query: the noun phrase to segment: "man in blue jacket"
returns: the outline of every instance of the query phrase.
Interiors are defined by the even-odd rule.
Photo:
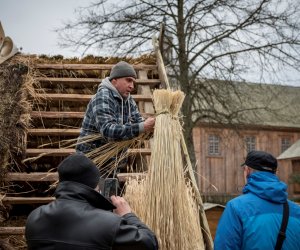
[[[255,249],[270,250],[275,248],[283,217],[283,204],[287,202],[289,209],[289,213],[288,222],[286,230],[286,237],[283,242],[282,249],[289,250],[300,250],[300,206],[293,202],[287,199],[287,185],[279,180],[276,175],[277,165],[277,160],[271,154],[261,151],[250,151],[247,156],[244,164],[241,165],[244,167],[244,175],[246,183],[242,195],[228,202],[219,222],[215,238],[215,250],[234,250],[242,249],[246,250]]]

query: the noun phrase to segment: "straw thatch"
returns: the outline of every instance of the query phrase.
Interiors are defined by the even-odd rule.
[[[52,169],[61,158],[57,157],[42,157],[37,161],[24,161],[26,147],[31,148],[37,148],[46,139],[29,135],[27,141],[27,130],[29,127],[40,128],[46,127],[44,123],[49,122],[49,124],[53,121],[45,121],[40,118],[31,122],[30,114],[32,107],[35,111],[49,104],[49,111],[55,111],[53,105],[47,103],[47,100],[37,100],[36,93],[42,94],[44,90],[40,88],[37,79],[41,77],[82,77],[101,78],[108,75],[110,70],[68,70],[38,69],[35,64],[73,64],[113,64],[121,60],[134,64],[155,64],[155,58],[151,55],[144,55],[138,58],[117,58],[107,57],[107,58],[88,56],[81,59],[76,58],[66,59],[59,55],[51,57],[46,56],[24,55],[18,54],[6,61],[0,65],[0,92],[1,96],[0,101],[0,223],[2,227],[4,222],[8,222],[7,226],[11,226],[9,219],[12,206],[7,205],[4,207],[1,201],[6,195],[18,196],[20,191],[24,194],[26,192],[32,192],[28,196],[35,195],[40,196],[44,196],[49,193],[44,191],[44,187],[48,189],[48,183],[28,183],[20,185],[14,182],[5,184],[4,179],[6,172],[30,172],[35,170],[42,171]],[[10,244],[16,246],[17,244],[11,236],[10,239],[0,240],[0,248],[6,247]],[[52,143],[61,143],[61,138],[56,139],[51,137]],[[97,87],[90,89],[82,89],[88,91],[84,94],[91,94]],[[151,74],[156,77],[157,72],[149,70],[148,75],[151,79]],[[43,87],[48,86],[53,87],[48,83],[43,83]],[[58,124],[58,126],[67,126],[67,120],[66,124]],[[24,226],[24,222],[17,225]],[[74,126],[73,119],[70,124]],[[56,85],[64,89],[64,86]],[[67,89],[69,92],[73,89]],[[85,108],[79,111],[85,111]],[[20,245],[24,244],[19,241]]]
[[[184,98],[184,94],[180,91],[172,92],[168,90],[155,90],[153,94],[154,98],[154,104],[157,114],[149,172],[145,180],[129,180],[126,186],[126,198],[134,210],[142,219],[156,234],[159,241],[160,249],[165,250],[175,250],[179,249],[192,250],[204,249],[204,245],[199,218],[199,204],[197,203],[191,186],[189,180],[185,179],[183,162],[181,150],[181,125],[178,118],[178,113]]]
[[[25,156],[26,141],[27,129],[30,125],[30,113],[35,94],[35,79],[34,75],[35,73],[29,60],[18,55],[0,65],[0,150],[0,221],[2,225],[9,215],[10,206],[4,206],[1,201],[6,192],[13,192],[13,188],[9,184],[5,182],[5,176],[8,171],[20,171],[24,167],[22,160]],[[26,245],[23,237],[8,236],[10,237],[0,237],[0,249],[25,249]]]
[[[1,96],[0,105],[0,162],[1,172],[0,181],[4,181],[4,174],[6,173],[8,164],[13,161],[18,165],[22,165],[21,160],[23,159],[26,145],[26,133],[30,123],[30,113],[32,105],[32,98],[35,94],[34,86],[35,82],[34,77],[34,73],[30,65],[30,61],[26,60],[20,56],[16,56],[13,60],[6,62],[0,66],[0,94]]]

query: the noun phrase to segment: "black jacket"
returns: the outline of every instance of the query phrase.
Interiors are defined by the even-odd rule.
[[[79,183],[66,181],[60,183],[56,190],[56,200],[47,205],[41,206],[31,212],[27,219],[25,233],[28,249],[43,249],[48,250],[53,249],[57,250],[61,249],[66,250],[70,249],[74,250],[81,249],[100,249],[106,250],[110,249],[117,250],[151,250],[158,249],[158,245],[157,240],[153,232],[145,225],[132,213],[127,214],[121,217],[107,210],[111,210],[114,206],[109,202],[100,194],[91,188]]]

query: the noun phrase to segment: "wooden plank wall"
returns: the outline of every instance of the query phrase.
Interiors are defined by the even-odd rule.
[[[236,130],[225,128],[213,128],[201,126],[194,128],[193,132],[195,147],[195,152],[198,166],[197,168],[200,190],[202,194],[218,194],[231,195],[240,194],[244,185],[243,172],[242,168],[239,166],[243,163],[247,153],[246,152],[244,141],[245,136],[256,136],[256,149],[266,151],[271,153],[277,158],[281,153],[281,137],[290,137],[292,144],[300,139],[300,132],[268,130],[247,129],[239,130],[237,134]],[[221,152],[220,156],[208,156],[208,136],[211,134],[215,134],[220,136],[221,140]],[[292,165],[290,160],[280,160],[279,162],[278,174],[280,179],[286,183],[288,183],[288,179],[292,171]],[[293,193],[293,185],[289,185],[289,194]]]

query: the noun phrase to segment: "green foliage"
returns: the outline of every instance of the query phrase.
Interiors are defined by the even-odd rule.
[[[300,173],[294,173],[290,175],[289,179],[289,183],[292,184],[300,184]]]

